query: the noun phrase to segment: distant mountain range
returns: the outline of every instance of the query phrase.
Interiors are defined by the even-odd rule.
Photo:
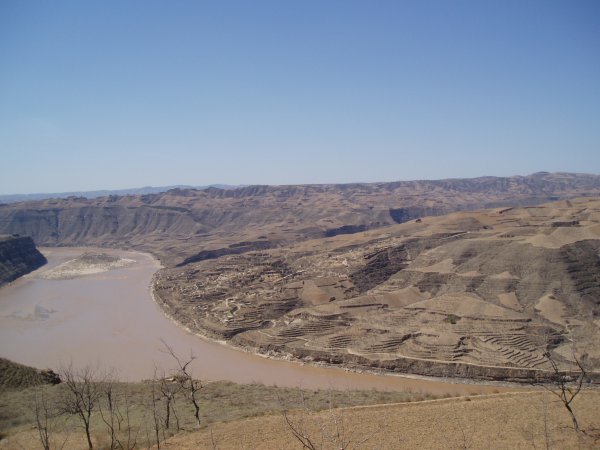
[[[239,254],[254,250],[283,246],[307,240],[371,230],[428,216],[438,216],[453,212],[485,208],[539,205],[546,202],[583,196],[600,196],[600,175],[539,172],[528,176],[496,177],[487,176],[478,178],[319,185],[297,185],[187,188],[181,187],[144,188],[119,191],[102,191],[59,194],[45,194],[48,198],[0,204],[0,233],[30,236],[38,246],[113,246],[148,251],[159,257],[164,265],[172,266],[234,253]]]
[[[212,184],[210,185],[197,186],[187,185],[176,185],[155,187],[149,186],[139,188],[135,188],[115,190],[74,191],[57,193],[10,194],[8,195],[0,195],[0,203],[13,203],[26,201],[41,200],[55,198],[84,197],[90,199],[115,195],[119,196],[153,194],[165,192],[172,189],[195,189],[202,190],[211,187],[222,189],[228,189],[241,187],[241,185],[234,186],[223,184]]]

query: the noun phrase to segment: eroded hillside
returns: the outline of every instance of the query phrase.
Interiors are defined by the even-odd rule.
[[[417,219],[424,216],[436,216],[455,211],[501,206],[531,205],[584,195],[600,195],[600,175],[538,173],[528,176],[500,177],[363,184],[329,185],[253,186],[235,189],[174,189],[164,193],[141,195],[113,196],[91,199],[76,197],[0,205],[0,233],[31,236],[38,246],[108,246],[149,251],[157,256],[167,266],[256,250],[281,247],[311,239],[359,232]]]
[[[536,378],[548,364],[545,351],[568,367],[573,340],[593,367],[600,368],[599,340],[600,254],[600,175],[538,173],[527,176],[337,185],[253,186],[235,189],[174,189],[164,193],[90,199],[76,197],[0,205],[0,232],[31,236],[38,246],[101,246],[148,251],[159,257],[166,268],[155,277],[156,292],[167,312],[194,331],[244,347],[284,357],[346,365],[355,368],[371,368],[433,375],[523,379]]]
[[[244,347],[307,361],[323,361],[358,368],[375,368],[432,375],[469,376],[498,379],[523,379],[541,376],[537,369],[548,369],[545,349],[550,349],[554,358],[567,366],[571,357],[572,341],[577,343],[579,353],[587,353],[587,363],[600,369],[600,327],[600,199],[579,199],[523,208],[499,208],[427,218],[371,231],[305,241],[285,248],[267,249],[194,262],[161,271],[155,282],[156,292],[170,314],[194,331]]]

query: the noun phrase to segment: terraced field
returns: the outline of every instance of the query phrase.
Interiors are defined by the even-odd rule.
[[[155,280],[155,292],[173,316],[197,332],[266,353],[308,361],[341,364],[354,368],[366,368],[435,375],[519,380],[543,377],[549,366],[546,350],[567,369],[572,362],[573,342],[590,367],[600,369],[600,351],[597,345],[600,335],[600,199],[581,199],[525,208],[502,208],[430,218],[360,233],[306,241],[287,248],[277,248],[201,261],[162,271]]]

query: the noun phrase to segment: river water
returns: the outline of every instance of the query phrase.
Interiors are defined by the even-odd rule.
[[[206,340],[187,332],[165,317],[150,295],[151,276],[160,268],[160,263],[149,254],[110,249],[70,248],[41,248],[48,261],[47,265],[0,289],[0,356],[25,364],[41,368],[49,367],[54,369],[71,364],[76,367],[87,365],[97,365],[107,370],[114,370],[120,379],[130,381],[152,378],[156,372],[167,373],[175,368],[173,358],[164,351],[163,340],[183,359],[192,353],[197,357],[192,366],[195,376],[204,380],[227,380],[240,383],[260,382],[269,385],[312,388],[404,390],[436,394],[468,394],[508,390],[499,386],[464,384],[417,378],[353,373],[334,368],[316,367],[261,357]],[[99,251],[124,258],[133,259],[137,262],[128,267],[66,280],[51,280],[40,278],[40,273],[63,262],[76,258],[86,251]]]

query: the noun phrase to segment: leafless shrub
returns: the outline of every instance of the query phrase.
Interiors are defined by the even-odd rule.
[[[158,395],[156,387],[156,383],[153,383],[151,393],[151,407],[153,423],[153,428],[154,440],[155,440],[157,449],[160,450],[161,446],[161,436],[163,428],[164,419],[161,414],[159,403],[161,398]],[[163,437],[164,440],[164,434]]]
[[[193,376],[190,365],[196,358],[192,351],[190,351],[190,356],[186,359],[180,358],[175,352],[172,347],[162,340],[165,352],[169,354],[175,361],[178,367],[173,377],[173,378],[179,385],[182,391],[193,406],[196,425],[199,428],[201,424],[200,413],[199,394],[203,386],[200,380],[195,379]]]
[[[91,366],[86,366],[80,369],[75,369],[71,364],[60,369],[60,375],[63,382],[65,393],[61,400],[61,406],[62,412],[77,416],[82,422],[86,437],[89,449],[93,449],[90,429],[92,413],[96,410],[105,390],[105,381],[109,383],[108,378],[100,376],[98,369]]]
[[[311,412],[303,394],[301,400],[302,407],[293,414],[290,414],[286,408],[283,409],[282,414],[287,428],[295,439],[301,444],[303,449],[316,450],[321,450],[329,446],[343,450],[358,449],[375,435],[381,431],[380,426],[373,430],[366,435],[357,435],[355,431],[347,427],[347,424],[344,419],[344,410],[332,408],[330,403],[330,409],[323,413],[319,413]]]
[[[69,436],[67,435],[63,442],[53,445],[55,435],[57,431],[57,423],[60,416],[60,412],[55,404],[48,397],[45,386],[38,386],[35,390],[33,408],[40,442],[44,450],[49,450],[52,448],[56,448],[60,449],[64,448]]]
[[[122,403],[117,417],[119,418],[118,425],[120,433],[117,443],[118,448],[124,450],[133,450],[137,445],[137,441],[140,430],[139,426],[134,427],[130,416],[131,402],[128,394],[125,392],[122,396],[121,401]]]
[[[172,416],[175,420],[175,426],[177,431],[180,431],[180,424],[179,417],[177,413],[176,404],[177,395],[181,393],[183,390],[182,384],[174,377],[167,377],[163,370],[157,377],[158,369],[156,368],[154,380],[157,393],[161,396],[164,406],[165,413],[164,420],[164,428],[168,430],[171,426],[171,422]]]
[[[584,363],[586,354],[579,358],[573,350],[572,357],[578,370],[570,371],[561,370],[557,362],[549,350],[545,350],[544,355],[551,367],[552,372],[550,378],[550,383],[541,383],[542,387],[557,397],[568,412],[571,418],[574,430],[578,433],[581,431],[577,418],[572,406],[573,401],[581,391],[587,377],[587,373]]]

